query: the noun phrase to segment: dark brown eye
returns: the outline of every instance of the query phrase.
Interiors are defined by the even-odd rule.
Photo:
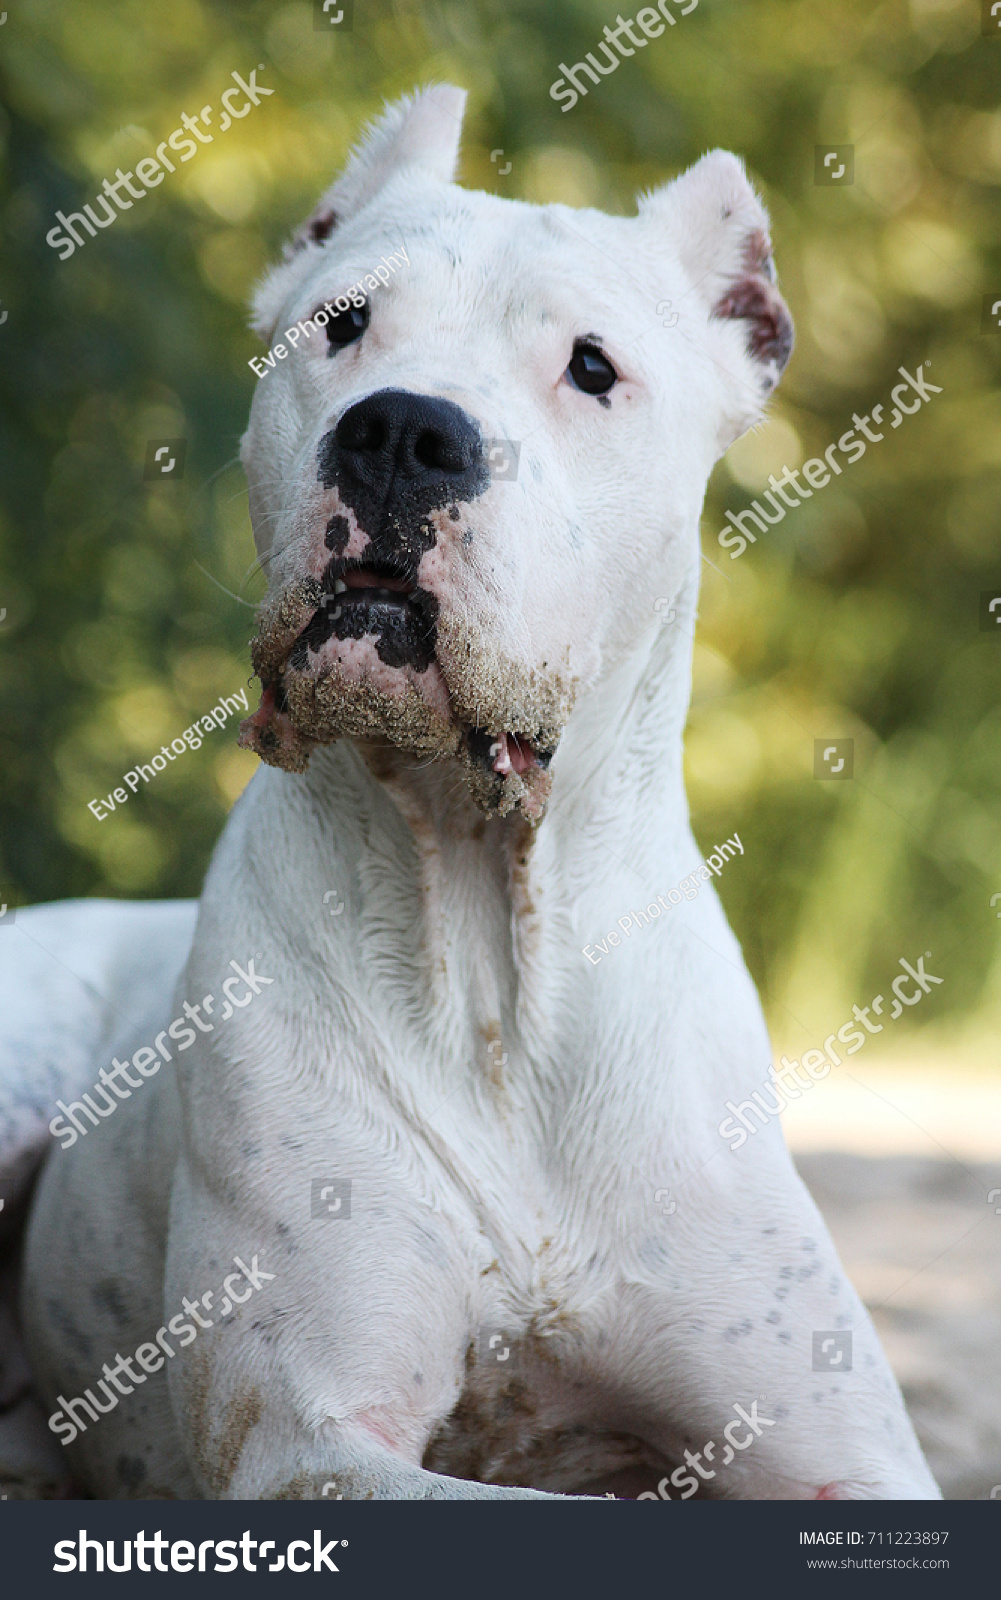
[[[370,318],[369,304],[366,302],[360,306],[352,304],[345,311],[336,311],[327,322],[326,333],[331,353],[358,340],[368,327]]]
[[[596,346],[586,343],[577,343],[566,373],[575,386],[586,393],[599,396],[607,393],[617,381],[617,374],[609,362]]]

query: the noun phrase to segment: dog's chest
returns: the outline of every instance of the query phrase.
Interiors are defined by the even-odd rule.
[[[498,1250],[485,1268],[481,1265],[476,1324],[467,1344],[461,1393],[449,1416],[442,1422],[427,1446],[423,1465],[440,1473],[478,1480],[569,1490],[595,1478],[648,1460],[648,1451],[622,1429],[609,1402],[607,1359],[616,1319],[616,1276],[613,1265],[583,1240],[568,1236],[565,1230],[537,1238],[534,1250]]]
[[[566,1492],[620,1469],[649,1462],[649,1450],[615,1423],[594,1364],[579,1341],[565,1335],[513,1334],[487,1323],[481,1326],[467,1353],[465,1383],[458,1402],[428,1443],[422,1463],[430,1470],[477,1481],[524,1485]]]
[[[598,1365],[575,1337],[565,1334],[514,1333],[484,1322],[470,1343],[461,1398],[425,1448],[424,1465],[428,1470],[485,1483],[512,1483],[568,1492],[596,1477],[649,1461],[648,1449],[617,1426],[598,1378]]]

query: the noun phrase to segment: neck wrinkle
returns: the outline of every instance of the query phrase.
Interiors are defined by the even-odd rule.
[[[396,751],[353,749],[363,806],[375,810],[379,796],[391,803],[411,845],[420,907],[417,941],[423,955],[431,1005],[454,1006],[456,977],[465,985],[469,1017],[489,1031],[497,1021],[505,1036],[509,1025],[540,1050],[559,1027],[553,1001],[566,987],[567,954],[583,942],[575,921],[575,903],[612,869],[622,871],[625,895],[637,898],[666,851],[678,856],[681,870],[690,870],[691,839],[682,770],[682,741],[689,699],[696,593],[691,585],[675,602],[675,621],[655,623],[630,654],[578,702],[555,758],[553,792],[546,815],[536,828],[519,814],[490,819],[475,805],[452,764],[415,765],[412,758]],[[490,993],[481,993],[486,966],[491,970]]]

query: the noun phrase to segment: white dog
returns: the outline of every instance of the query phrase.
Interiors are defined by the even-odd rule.
[[[681,778],[704,487],[715,460],[760,416],[793,344],[790,318],[774,286],[766,217],[736,157],[718,151],[642,202],[636,219],[511,202],[452,185],[464,95],[441,87],[389,109],[256,298],[256,325],[272,349],[243,447],[255,537],[270,584],[252,654],[264,695],[242,736],[265,759],[219,841],[199,909],[86,903],[19,914],[5,947],[7,1195],[53,1145],[32,1209],[23,1310],[36,1379],[74,1475],[96,1496],[492,1498],[591,1490],[626,1472],[668,1498],[934,1498],[938,1496],[870,1321],[788,1156],[777,1119],[734,1152],[718,1126],[765,1074],[770,1049],[756,995],[711,886],[595,963],[581,951],[698,866]],[[838,1367],[813,1370],[816,1332],[853,1349]]]

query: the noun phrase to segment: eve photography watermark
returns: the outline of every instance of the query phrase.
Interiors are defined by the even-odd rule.
[[[325,330],[335,319],[348,313],[353,307],[360,312],[367,307],[367,295],[388,284],[393,274],[403,264],[409,265],[409,255],[402,243],[397,251],[381,256],[378,263],[358,280],[331,300],[327,301],[309,317],[301,320],[285,330],[282,341],[277,342],[264,357],[249,358],[248,364],[257,376],[262,379],[299,346],[300,342],[311,338],[318,329]]]
[[[712,876],[719,877],[727,861],[745,852],[738,833],[718,845],[693,872],[688,874],[665,895],[661,893],[643,909],[632,910],[617,918],[617,927],[611,930],[601,939],[582,947],[581,953],[592,966],[597,966],[636,932],[644,930],[660,918],[662,912],[668,912],[685,901],[691,901],[696,898],[702,885]]]
[[[88,807],[99,822],[105,821],[117,809],[121,809],[138,790],[141,783],[147,785],[161,772],[189,750],[193,751],[200,748],[206,735],[224,727],[229,717],[241,709],[246,714],[249,708],[246,689],[239,689],[231,696],[223,696],[216,705],[172,740],[170,746],[161,746],[159,752],[151,754],[148,762],[140,763],[122,775],[122,784],[115,787],[104,797],[90,799]]]

